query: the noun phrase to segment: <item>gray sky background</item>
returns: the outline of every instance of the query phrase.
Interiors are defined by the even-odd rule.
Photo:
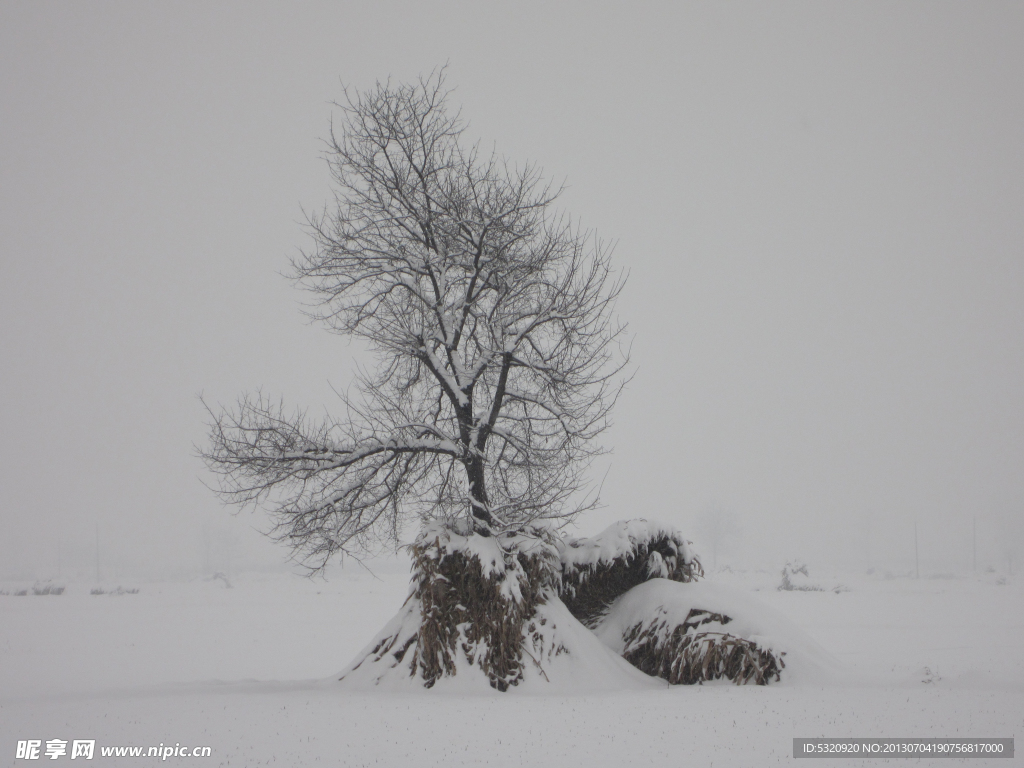
[[[980,563],[1005,567],[1007,552],[1021,552],[1024,493],[1024,6],[1017,2],[560,4],[534,3],[55,3],[6,1],[0,13],[0,577],[41,577],[93,568],[98,528],[104,577],[202,568],[230,556],[274,562],[287,554],[250,533],[263,517],[232,518],[200,481],[207,474],[193,451],[206,432],[199,392],[215,405],[257,388],[320,411],[348,381],[357,348],[306,323],[301,292],[282,276],[289,257],[308,244],[301,210],[321,206],[330,194],[321,141],[343,82],[362,89],[380,79],[409,80],[445,62],[471,132],[514,161],[532,160],[567,185],[563,208],[616,244],[617,263],[632,274],[618,309],[633,333],[636,376],[617,409],[603,496],[608,508],[580,521],[589,534],[617,518],[645,516],[677,523],[702,547],[698,517],[713,504],[733,515],[744,533],[723,544],[719,561],[772,567],[796,556],[830,567],[912,567],[914,521],[919,525],[922,565],[932,572],[970,567],[971,520],[977,518]]]

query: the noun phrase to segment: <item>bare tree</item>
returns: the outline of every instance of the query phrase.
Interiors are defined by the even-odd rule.
[[[270,505],[277,520],[276,534],[313,568],[322,568],[334,552],[360,553],[398,540],[405,521],[467,517],[478,532],[489,533],[541,519],[567,520],[597,503],[593,496],[581,500],[585,467],[602,450],[593,440],[607,427],[628,355],[619,347],[624,328],[612,315],[623,282],[612,273],[608,248],[552,208],[560,191],[545,182],[535,165],[515,166],[464,141],[464,122],[448,109],[443,71],[411,85],[380,84],[368,93],[345,93],[340,130],[331,129],[327,157],[336,188],[334,205],[308,220],[316,246],[294,264],[297,279],[316,296],[315,317],[334,332],[367,340],[377,362],[375,372],[359,374],[353,394],[344,395],[345,419],[315,423],[258,395],[242,397],[235,409],[215,414],[206,461],[221,477],[221,492],[231,503]]]

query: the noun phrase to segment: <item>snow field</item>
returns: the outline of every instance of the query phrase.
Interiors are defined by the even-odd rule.
[[[658,682],[648,690],[550,696],[534,684],[508,694],[465,695],[441,691],[366,694],[342,691],[332,679],[398,610],[408,591],[407,563],[391,562],[375,567],[376,578],[355,566],[333,574],[327,582],[280,576],[237,576],[229,590],[220,582],[123,584],[141,589],[138,595],[90,595],[88,584],[70,584],[64,596],[0,596],[0,765],[27,764],[14,758],[17,739],[96,739],[99,745],[209,745],[214,756],[197,762],[209,766],[412,765],[588,766],[658,764],[738,766],[770,765],[792,761],[792,738],[799,736],[1019,736],[1024,730],[1024,594],[1017,584],[1001,586],[981,578],[894,580],[844,576],[849,592],[776,592],[777,574],[711,574],[707,586],[721,582],[786,617],[846,665],[846,680],[827,686],[786,681],[764,688],[720,684],[671,688]],[[885,760],[814,760],[814,765],[878,765]],[[123,757],[108,764],[154,762]],[[917,761],[947,766],[956,760]]]
[[[56,700],[29,704],[0,703],[2,765],[13,765],[15,738],[97,738],[101,744],[180,744],[212,746],[214,756],[198,763],[213,766],[540,766],[622,766],[645,765],[758,766],[791,763],[793,736],[910,735],[923,737],[1020,734],[1022,696],[994,691],[851,689],[738,688],[729,684],[590,696],[477,696],[337,693],[317,686],[303,687],[255,683]],[[879,765],[885,761],[846,759],[840,761],[816,760],[813,765]],[[140,763],[125,758],[110,765]]]

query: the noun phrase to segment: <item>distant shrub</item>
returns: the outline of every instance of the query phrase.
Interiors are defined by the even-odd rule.
[[[65,590],[65,586],[48,583],[38,584],[38,583],[32,587],[32,594],[37,596],[52,595],[62,595]]]
[[[782,579],[780,584],[777,589],[781,591],[826,591],[821,587],[810,583],[808,570],[806,564],[798,561],[787,562],[782,571]]]

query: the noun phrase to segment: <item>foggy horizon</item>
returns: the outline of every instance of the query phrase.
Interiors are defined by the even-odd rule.
[[[310,246],[304,215],[332,201],[323,143],[344,88],[413,80],[443,65],[472,136],[513,163],[535,162],[563,192],[557,207],[615,245],[614,265],[630,274],[616,311],[629,326],[634,372],[601,442],[613,450],[590,469],[605,507],[578,520],[576,535],[593,535],[615,520],[644,517],[678,526],[710,568],[713,547],[701,518],[716,507],[736,525],[718,544],[718,565],[776,570],[796,558],[823,572],[851,570],[907,575],[915,568],[915,525],[922,577],[972,570],[975,529],[978,569],[1017,570],[1024,541],[1024,175],[1023,8],[1017,4],[737,4],[584,12],[583,6],[525,6],[515,15],[498,7],[345,6],[147,7],[112,2],[86,6],[12,3],[0,7],[2,235],[0,410],[0,580],[79,579],[99,580],[191,577],[236,569],[286,567],[289,551],[254,532],[270,526],[266,513],[233,515],[205,485],[215,481],[195,453],[206,444],[208,418],[199,395],[215,409],[257,389],[296,408],[337,413],[355,364],[374,364],[358,345],[309,323],[301,310],[310,297],[287,278],[289,259]],[[437,24],[436,15],[460,14],[464,26]]]

